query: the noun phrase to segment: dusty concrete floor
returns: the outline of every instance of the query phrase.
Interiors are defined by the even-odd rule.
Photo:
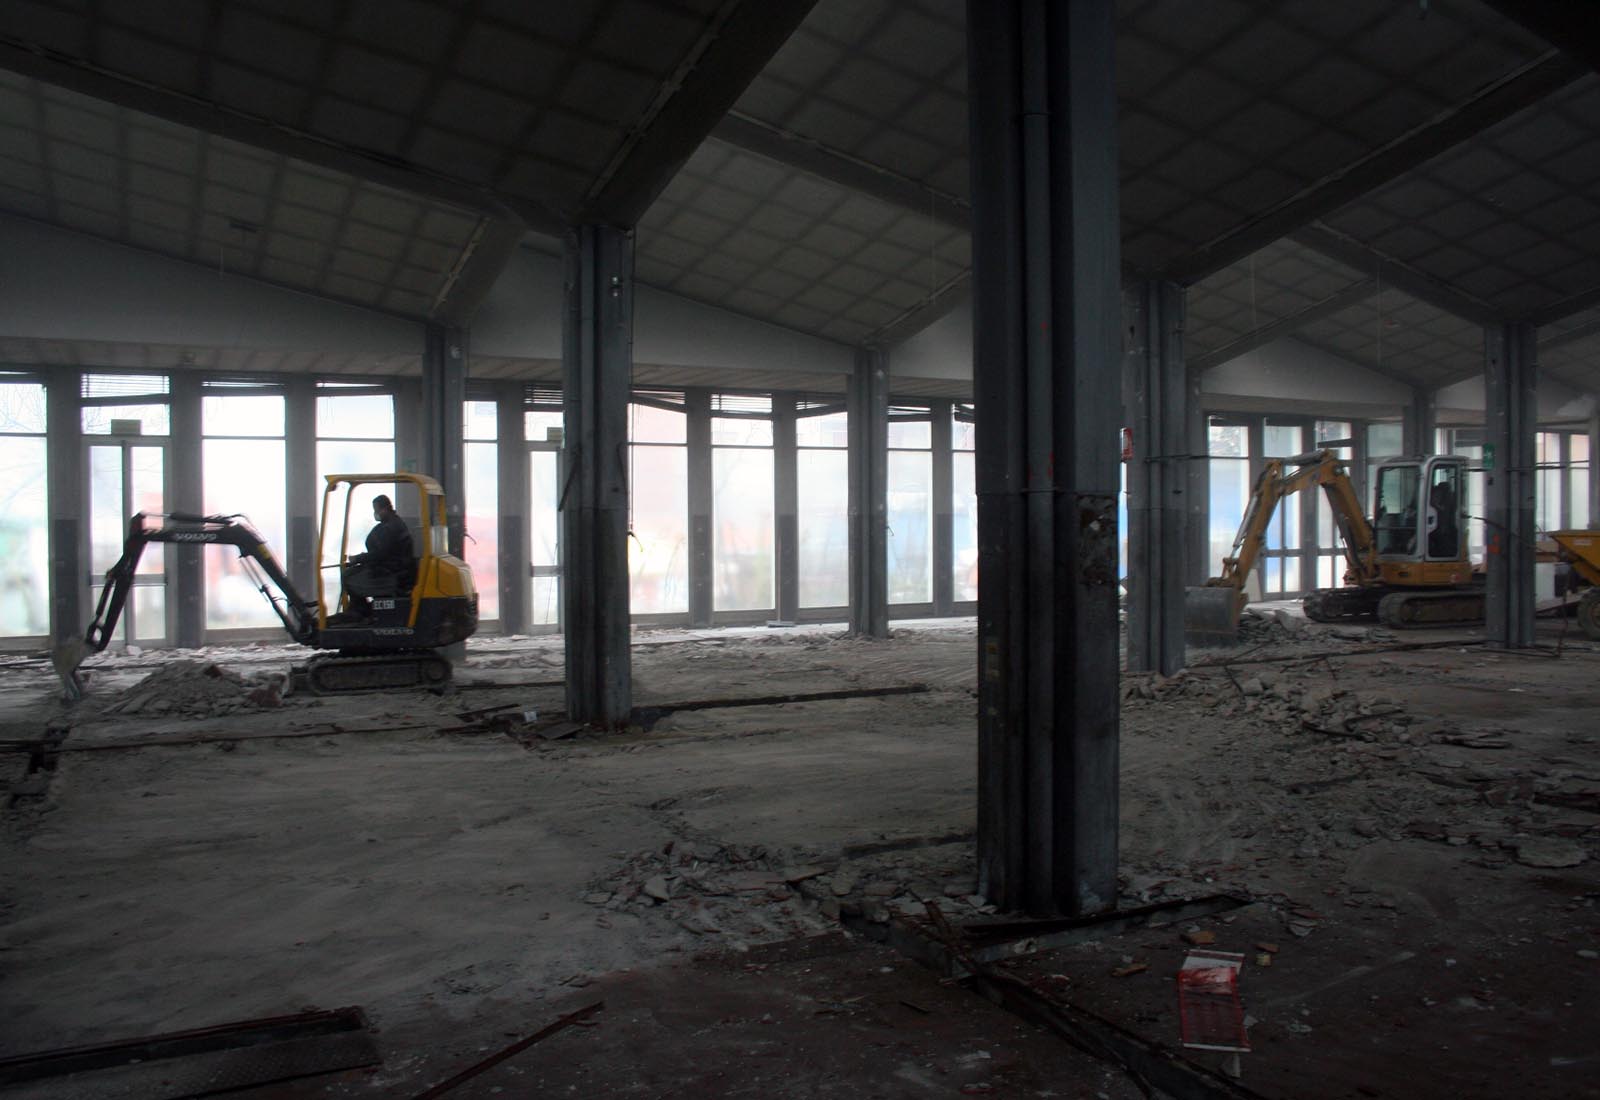
[[[925,693],[674,712],[646,731],[554,739],[494,732],[441,733],[483,707],[559,710],[560,639],[475,639],[451,695],[288,697],[281,707],[186,716],[175,693],[166,715],[134,686],[185,653],[99,659],[89,700],[70,710],[55,702],[47,665],[0,658],[0,739],[37,739],[49,721],[69,728],[53,776],[26,776],[26,754],[0,753],[0,779],[15,789],[0,826],[0,1055],[358,1003],[379,1028],[380,1070],[305,1082],[294,1095],[408,1096],[571,1009],[603,996],[604,1011],[491,1071],[451,1096],[530,1095],[1136,1096],[1128,1078],[866,941],[764,962],[773,945],[837,934],[839,917],[868,925],[915,919],[930,896],[957,919],[986,914],[973,877],[975,637],[969,621],[902,629],[884,643],[815,630],[639,633],[634,658],[638,704],[926,684]],[[1546,623],[1538,656],[1489,653],[1470,634],[1260,626],[1239,650],[1196,654],[1197,668],[1176,680],[1124,677],[1122,851],[1126,905],[1225,891],[1253,904],[1196,924],[1248,957],[1241,984],[1255,1052],[1245,1057],[1244,1084],[1277,1097],[1600,1095],[1600,726],[1600,649]],[[1157,1042],[1176,1044],[1173,983],[1188,925],[1121,935],[1017,962],[1016,972]],[[202,654],[246,675],[281,669],[297,652],[261,645]]]

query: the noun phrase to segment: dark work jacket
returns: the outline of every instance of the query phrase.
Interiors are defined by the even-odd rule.
[[[408,570],[414,557],[411,536],[406,526],[397,514],[391,513],[373,527],[366,540],[366,553],[363,557],[374,573],[399,574]]]

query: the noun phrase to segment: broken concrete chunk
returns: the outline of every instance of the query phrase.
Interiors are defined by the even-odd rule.
[[[1534,838],[1519,842],[1516,851],[1517,861],[1525,865],[1543,868],[1565,868],[1579,865],[1588,858],[1584,848],[1573,842],[1552,838]]]
[[[1210,945],[1216,943],[1216,936],[1214,932],[1207,930],[1194,929],[1183,933],[1183,939],[1190,944],[1196,946]]]
[[[668,884],[664,876],[657,875],[651,877],[644,882],[641,889],[644,894],[658,903],[669,901],[671,896]]]

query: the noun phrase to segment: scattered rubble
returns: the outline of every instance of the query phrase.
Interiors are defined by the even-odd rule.
[[[174,660],[149,675],[103,707],[102,713],[147,717],[212,717],[252,708],[281,707],[287,678],[282,672],[255,673],[249,677],[214,663],[194,660]]]

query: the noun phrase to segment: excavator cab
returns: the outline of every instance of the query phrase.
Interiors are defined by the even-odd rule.
[[[438,648],[466,639],[477,629],[477,592],[467,563],[448,552],[446,509],[443,489],[433,478],[411,473],[326,474],[318,549],[316,646],[355,655]],[[353,523],[358,541],[366,517],[355,517],[358,501],[364,504],[368,497],[355,491],[362,486],[392,486],[397,511],[412,501],[421,526],[411,534],[415,562],[395,575],[392,587],[355,601],[345,580],[350,562]],[[328,572],[338,569],[342,584],[336,610],[330,615]],[[439,671],[430,663],[420,673],[424,683]],[[335,534],[338,539],[336,554],[330,545]]]
[[[1468,460],[1460,456],[1441,455],[1384,462],[1377,467],[1374,477],[1373,527],[1377,569],[1383,584],[1423,587],[1466,583],[1471,571],[1466,556],[1464,500]]]

